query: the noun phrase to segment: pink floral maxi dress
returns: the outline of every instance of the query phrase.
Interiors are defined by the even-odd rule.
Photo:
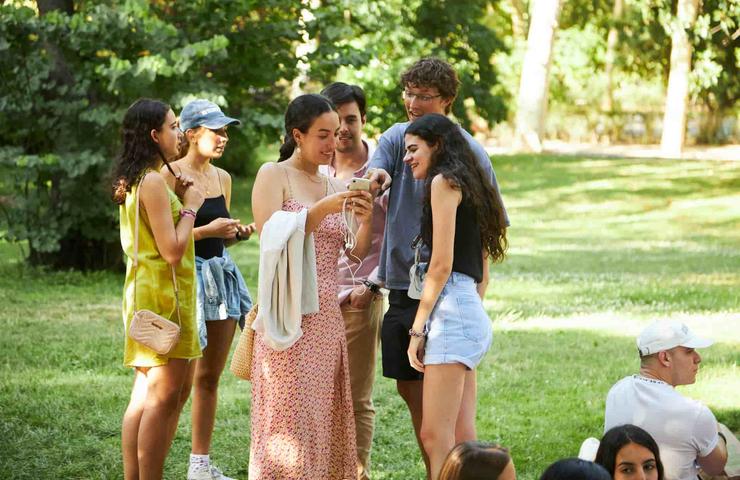
[[[337,264],[343,241],[343,225],[339,214],[326,216],[313,233],[316,253],[318,289],[320,312],[302,316],[302,337],[286,351],[275,351],[264,343],[259,332],[255,336],[252,372],[251,437],[249,472],[249,480],[266,479],[353,479],[356,474],[356,441],[349,376],[345,329],[337,299]],[[305,207],[293,199],[283,202],[283,210],[298,211]]]

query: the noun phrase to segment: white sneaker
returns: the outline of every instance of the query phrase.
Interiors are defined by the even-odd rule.
[[[208,467],[200,465],[190,465],[188,471],[187,480],[237,480],[226,476],[215,466],[211,465]]]

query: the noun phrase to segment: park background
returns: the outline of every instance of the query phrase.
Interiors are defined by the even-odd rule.
[[[739,127],[740,3],[735,0],[385,0],[361,2],[344,0],[100,1],[3,1],[0,12],[0,360],[0,474],[5,478],[121,478],[120,419],[130,391],[132,374],[121,366],[123,345],[120,306],[123,277],[116,208],[110,200],[106,175],[119,146],[120,122],[127,106],[140,96],[163,98],[178,112],[191,98],[208,97],[244,124],[234,129],[221,165],[235,175],[232,214],[244,222],[251,220],[250,194],[254,173],[263,162],[275,159],[284,110],[290,98],[338,79],[362,85],[369,98],[367,134],[372,138],[404,117],[398,78],[403,69],[424,55],[447,58],[461,74],[462,88],[452,112],[489,149],[511,220],[508,260],[494,267],[485,305],[494,323],[494,347],[479,370],[479,438],[509,446],[522,479],[534,479],[555,459],[575,455],[582,439],[602,433],[604,398],[611,384],[638,368],[634,336],[655,317],[680,320],[718,342],[706,351],[697,384],[680,390],[704,402],[736,433],[740,432],[740,137]],[[372,462],[376,479],[422,478],[423,469],[407,413],[391,382],[377,375],[375,397],[377,423]],[[228,475],[246,478],[249,443],[249,385],[224,372],[212,456]],[[166,464],[166,478],[185,478],[190,434],[188,405]],[[258,240],[254,238],[230,249],[256,296]]]

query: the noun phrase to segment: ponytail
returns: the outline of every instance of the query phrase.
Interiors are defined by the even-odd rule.
[[[279,157],[278,162],[281,162],[288,159],[294,153],[296,146],[295,138],[291,135],[286,135],[285,140],[280,147],[279,153]]]
[[[284,161],[291,157],[297,146],[293,133],[294,129],[298,129],[302,133],[307,133],[310,127],[319,116],[327,112],[336,111],[334,104],[327,98],[321,95],[313,94],[305,94],[297,97],[291,101],[287,108],[285,115],[285,135],[284,140],[280,148],[278,162]]]

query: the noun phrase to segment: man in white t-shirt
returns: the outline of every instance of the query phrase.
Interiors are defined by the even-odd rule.
[[[694,384],[701,357],[695,349],[709,347],[714,342],[694,335],[684,323],[657,321],[648,326],[636,339],[641,361],[639,374],[625,377],[613,386],[607,395],[605,417],[605,431],[622,424],[633,424],[642,428],[652,435],[658,444],[665,471],[665,480],[696,480],[699,468],[711,475],[721,475],[727,461],[726,441],[718,433],[718,424],[712,412],[700,402],[684,397],[673,388],[679,385]]]

